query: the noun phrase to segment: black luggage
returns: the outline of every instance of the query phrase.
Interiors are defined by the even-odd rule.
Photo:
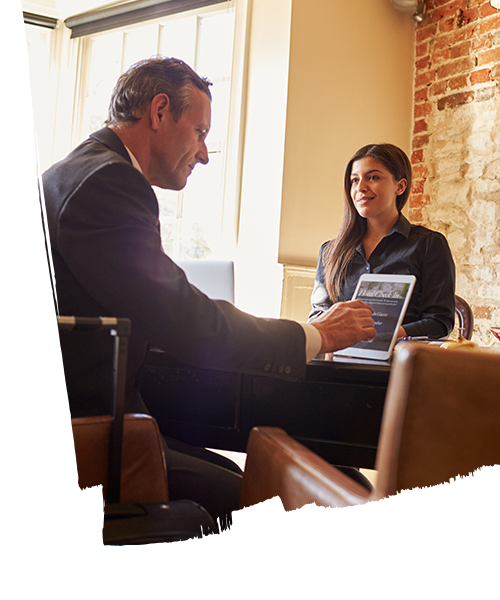
[[[218,526],[208,512],[201,505],[189,500],[180,500],[163,503],[146,503],[120,502],[120,482],[127,353],[128,337],[130,333],[130,319],[103,318],[57,317],[61,336],[64,332],[108,330],[114,338],[113,361],[113,394],[110,433],[107,490],[104,514],[103,541],[105,545],[134,545],[185,540],[219,532]]]

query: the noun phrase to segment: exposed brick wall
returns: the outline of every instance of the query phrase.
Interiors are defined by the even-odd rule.
[[[414,180],[409,207],[410,220],[440,231],[447,236],[457,265],[457,293],[467,299],[473,307],[476,325],[474,339],[484,344],[492,344],[492,337],[488,330],[490,325],[500,325],[500,154],[500,13],[485,0],[427,0],[427,19],[416,29],[414,120],[411,158],[414,171]]]

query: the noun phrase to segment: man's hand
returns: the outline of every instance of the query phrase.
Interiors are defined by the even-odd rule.
[[[374,338],[376,334],[371,316],[374,311],[370,306],[364,303],[359,300],[336,303],[325,312],[309,323],[317,328],[321,335],[322,340],[321,353],[325,353],[337,351],[353,345],[361,341]]]

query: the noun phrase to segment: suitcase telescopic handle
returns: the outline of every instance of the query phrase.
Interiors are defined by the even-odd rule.
[[[49,400],[50,360],[52,337],[62,331],[86,331],[107,330],[115,337],[113,353],[113,397],[109,438],[108,479],[107,502],[120,502],[120,485],[124,406],[128,343],[131,325],[130,319],[120,319],[113,317],[90,317],[50,316],[40,315],[35,321],[36,345],[34,404],[33,413],[34,426],[30,489],[30,509],[43,508],[43,489],[45,470],[45,449],[47,433],[47,412]]]

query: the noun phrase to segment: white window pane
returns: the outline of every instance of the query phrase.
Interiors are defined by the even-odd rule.
[[[120,31],[91,38],[91,47],[87,96],[85,100],[82,129],[82,135],[85,139],[89,134],[101,128],[107,116],[107,110],[113,88],[120,74],[123,35]]]
[[[195,256],[199,258],[205,258],[218,252],[221,238],[223,198],[223,181],[225,157],[222,151],[209,153],[209,166],[198,165],[193,172],[183,193],[182,212],[181,246],[185,249],[189,247],[189,256],[193,257],[193,240],[197,240],[200,244],[200,253],[204,256]]]
[[[212,253],[206,233],[206,224],[199,221],[191,221],[184,219],[179,221],[179,244],[176,255],[179,260],[192,259],[205,259],[211,257]]]
[[[176,218],[177,214],[178,196],[178,191],[168,190],[162,189],[155,186],[154,190],[159,202],[161,215],[164,218]]]
[[[175,245],[175,233],[176,221],[170,220],[161,220],[161,232],[162,246],[165,253],[171,257],[177,256]]]
[[[158,44],[159,26],[156,24],[135,28],[126,32],[124,40],[124,46],[122,71],[126,71],[130,66],[140,60],[149,58],[158,54]]]
[[[160,53],[164,56],[177,58],[182,60],[194,69],[196,42],[197,20],[196,16],[186,18],[174,19],[166,22],[162,24],[160,40]]]
[[[212,99],[212,116],[211,129],[207,139],[208,146],[227,141],[230,103],[230,80],[218,82],[211,86]]]
[[[199,43],[197,57],[197,71],[201,74],[208,77],[212,80],[229,76],[231,72],[233,51],[234,19],[234,11],[213,16],[201,18],[200,22]]]

